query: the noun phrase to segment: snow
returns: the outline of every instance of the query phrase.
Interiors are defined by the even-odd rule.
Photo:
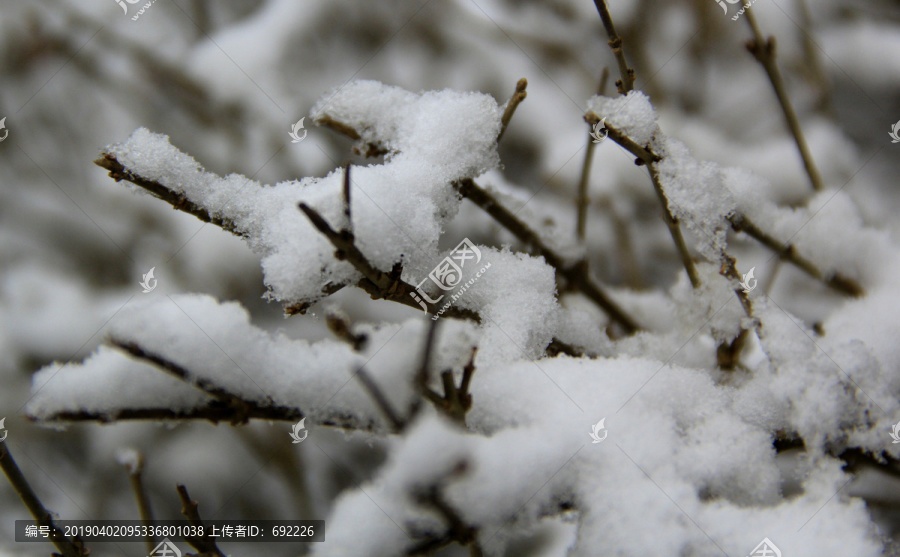
[[[648,97],[642,91],[634,90],[624,96],[608,97],[597,95],[588,100],[588,108],[602,118],[609,124],[642,146],[647,146],[658,132],[659,128],[657,123],[658,117]]]
[[[766,536],[788,556],[882,554],[882,534],[837,455],[848,449],[900,459],[900,447],[886,434],[900,418],[898,232],[886,103],[897,80],[896,31],[864,8],[835,0],[815,4],[813,28],[841,119],[832,121],[819,107],[797,28],[774,4],[758,3],[763,31],[779,37],[779,61],[827,190],[813,193],[764,74],[743,48],[744,23],[700,21],[682,5],[662,8],[651,18],[636,2],[611,5],[618,27],[644,42],[643,54],[627,45],[644,92],[586,99],[603,65],[616,68],[590,2],[560,1],[549,12],[536,3],[430,4],[401,27],[391,6],[273,0],[256,8],[211,7],[210,41],[190,38],[182,49],[173,30],[150,33],[142,20],[140,43],[200,82],[216,124],[197,134],[196,118],[167,95],[147,99],[142,73],[153,65],[89,42],[96,27],[71,37],[137,104],[84,104],[97,95],[67,95],[66,118],[47,118],[60,104],[59,91],[88,91],[66,71],[36,96],[47,76],[9,88],[40,137],[67,136],[40,123],[52,119],[95,131],[69,146],[96,145],[140,127],[109,151],[134,173],[160,183],[234,226],[243,243],[149,198],[133,199],[97,172],[80,181],[67,151],[24,142],[9,160],[7,180],[23,187],[2,188],[0,342],[4,352],[2,402],[15,410],[32,393],[24,412],[39,422],[59,426],[59,413],[90,412],[114,419],[119,411],[158,408],[189,412],[215,400],[197,387],[206,383],[257,404],[278,404],[304,412],[311,435],[302,445],[289,444],[288,423],[165,429],[138,422],[69,433],[31,430],[50,447],[19,462],[82,479],[137,466],[138,448],[147,460],[147,486],[185,481],[206,509],[258,509],[283,518],[304,490],[279,483],[279,473],[310,485],[316,517],[328,520],[327,542],[310,548],[317,555],[399,555],[422,533],[443,533],[445,519],[413,497],[419,488],[437,486],[466,523],[476,526],[485,555],[746,555]],[[482,260],[464,270],[465,289],[453,306],[478,312],[480,323],[418,312],[347,287],[330,298],[369,340],[359,352],[331,336],[316,313],[286,321],[260,302],[259,265],[269,298],[287,304],[320,300],[327,285],[357,282],[360,276],[296,207],[301,201],[317,209],[336,230],[351,225],[360,250],[381,271],[402,263],[404,281],[418,285],[464,237],[478,246]],[[607,337],[608,315],[563,283],[545,261],[455,191],[453,181],[473,177],[569,262],[585,257],[614,300],[647,329],[625,338]],[[584,106],[656,154],[660,184],[697,260],[700,288],[690,285],[667,231],[646,169],[610,140],[595,148],[586,241],[575,240],[573,200],[585,145]],[[354,374],[363,366],[401,415],[418,399],[413,382],[432,317],[440,317],[429,386],[440,393],[439,372],[449,370],[457,382],[476,347],[471,409],[464,428],[449,422],[427,403],[409,427],[395,434]],[[308,124],[327,116],[350,126],[387,155],[352,167],[352,224],[345,221],[341,191],[346,141],[319,127],[288,152],[286,130],[305,113]],[[859,299],[836,293],[744,234],[730,232],[729,215],[743,215],[824,272],[856,278],[866,290]],[[752,318],[746,315],[720,265],[727,254],[742,273],[757,269]],[[498,155],[496,138],[506,95],[519,77],[529,78],[528,98],[515,115]],[[132,342],[186,370],[183,381],[102,341]],[[731,371],[717,365],[716,350],[746,330],[748,345]],[[6,11],[4,52],[19,52],[25,11]],[[544,354],[553,338],[587,349],[593,359]],[[69,25],[66,11],[34,18],[48,37]],[[135,280],[155,263],[161,288],[141,295]],[[773,440],[801,439],[806,449],[777,453]],[[285,449],[283,471],[266,468],[269,451]],[[126,489],[105,510],[135,509]],[[609,437],[595,444],[587,434],[602,419]],[[70,498],[104,508],[87,487]],[[12,142],[24,130],[9,119]],[[51,510],[78,510],[56,500]],[[712,34],[690,35],[711,22]],[[56,493],[48,481],[40,495]]]

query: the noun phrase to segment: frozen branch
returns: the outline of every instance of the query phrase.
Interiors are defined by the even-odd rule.
[[[524,243],[533,247],[538,254],[544,257],[545,261],[556,269],[557,273],[565,278],[573,289],[579,291],[594,302],[609,315],[610,319],[618,324],[630,335],[641,328],[605,291],[591,274],[585,259],[571,264],[544,243],[540,236],[488,192],[479,186],[471,179],[460,180],[456,185],[461,194],[482,209]]]
[[[50,513],[43,505],[19,468],[8,449],[6,442],[0,442],[0,465],[13,488],[19,496],[39,526],[49,527],[50,533],[50,539],[59,551],[63,557],[80,557],[87,556],[90,552],[79,539],[69,540],[56,525]]]
[[[327,238],[336,248],[335,256],[340,260],[345,260],[352,264],[364,277],[357,285],[368,293],[374,299],[383,299],[397,302],[421,310],[421,308],[409,294],[415,292],[415,287],[400,279],[402,268],[398,262],[389,274],[375,268],[366,257],[356,246],[353,234],[347,230],[339,232],[335,231],[320,214],[304,203],[300,203],[299,208],[309,219],[313,226]],[[448,317],[462,318],[480,322],[480,316],[473,311],[454,307],[450,307],[446,312]]]
[[[737,232],[742,232],[753,238],[779,255],[781,259],[790,263],[817,280],[837,291],[850,296],[857,297],[864,295],[865,291],[859,283],[852,279],[837,273],[827,276],[813,263],[799,254],[795,246],[790,243],[784,243],[763,231],[748,218],[742,215],[733,215],[729,219],[733,229]]]
[[[699,276],[693,259],[686,244],[677,218],[672,214],[667,196],[659,180],[659,173],[656,165],[661,159],[645,147],[640,145],[619,130],[605,123],[609,136],[614,141],[637,157],[639,164],[647,166],[653,187],[663,211],[663,217],[693,288],[698,288],[700,284]],[[592,110],[585,115],[585,120],[592,126],[602,121]]]
[[[124,167],[115,156],[109,153],[103,153],[101,157],[94,161],[95,164],[109,171],[109,176],[117,182],[125,180],[146,190],[158,198],[169,204],[175,209],[192,215],[204,222],[210,223],[236,235],[241,235],[230,220],[211,216],[206,209],[197,205],[189,200],[182,194],[173,191],[158,182],[144,178]]]
[[[861,296],[864,292],[863,288],[854,280],[837,273],[829,277],[810,261],[799,254],[793,244],[783,243],[760,229],[744,215],[736,214],[728,217],[733,229],[738,232],[743,232],[778,254],[784,260],[794,265],[812,277],[838,291],[851,296]],[[661,159],[657,154],[640,145],[617,129],[606,124],[609,131],[608,137],[630,152],[643,164],[652,166]],[[600,121],[599,117],[593,112],[588,112],[584,118],[590,123]]]
[[[152,364],[169,374],[213,397],[225,407],[233,409],[232,425],[247,423],[251,417],[255,417],[262,413],[272,412],[277,415],[292,415],[296,412],[298,420],[302,416],[294,409],[267,404],[262,405],[254,401],[249,401],[190,373],[179,365],[158,355],[149,352],[134,342],[123,342],[112,338],[109,343],[134,357]]]
[[[812,186],[815,191],[822,191],[824,187],[823,181],[816,166],[802,130],[799,120],[788,95],[784,81],[777,62],[775,37],[771,36],[766,39],[761,32],[756,20],[753,8],[748,7],[745,15],[754,37],[746,43],[747,49],[763,67],[767,74],[775,92],[787,123],[796,143]]]

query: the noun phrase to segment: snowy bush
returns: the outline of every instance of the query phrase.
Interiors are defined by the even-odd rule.
[[[325,519],[325,542],[273,546],[185,539],[201,555],[309,554],[328,556],[460,555],[591,556],[597,555],[726,556],[765,555],[764,542],[787,556],[892,554],[894,525],[900,412],[900,260],[893,212],[900,199],[889,187],[888,121],[848,130],[832,114],[846,103],[830,84],[845,67],[877,98],[900,80],[870,70],[861,59],[897,41],[897,29],[870,16],[848,23],[849,6],[837,0],[789,8],[805,28],[798,32],[776,5],[685,4],[568,0],[553,6],[496,0],[429,6],[417,32],[388,47],[406,70],[380,60],[368,76],[322,70],[302,89],[307,111],[291,121],[280,104],[293,107],[289,56],[319,40],[324,66],[335,38],[311,33],[331,23],[340,35],[416,20],[418,10],[398,19],[386,6],[273,0],[260,7],[193,3],[200,37],[183,60],[174,45],[148,46],[155,33],[129,38],[100,29],[106,41],[133,49],[117,60],[111,51],[97,52],[99,72],[112,82],[177,88],[175,113],[203,130],[194,141],[184,121],[167,125],[148,105],[145,125],[96,131],[122,140],[100,151],[107,208],[74,225],[74,250],[97,255],[66,274],[48,262],[61,235],[46,224],[34,237],[14,236],[2,254],[16,264],[4,271],[1,346],[8,348],[6,407],[45,428],[12,421],[0,457],[14,455],[42,494],[60,476],[73,494],[44,501],[56,514],[35,519],[149,518],[148,492],[157,518],[199,518],[184,485],[189,486],[203,519]],[[427,52],[447,49],[484,59],[490,70],[435,87]],[[48,37],[81,37],[99,17],[63,0],[41,25]],[[142,554],[130,545],[85,542],[94,555]],[[168,8],[162,3],[131,7],[145,26]],[[55,546],[65,556],[87,555],[78,539],[61,539]],[[3,191],[27,215],[40,196]],[[19,496],[28,485],[5,457],[4,469]],[[112,260],[109,283],[89,279],[91,267]],[[253,74],[233,88],[234,70],[215,49]],[[125,257],[88,247],[103,234]],[[33,13],[24,8],[4,8],[23,22]],[[253,302],[261,281],[268,307]],[[508,98],[479,92],[498,85]],[[15,160],[33,161],[26,143]],[[823,45],[807,35],[814,20]],[[554,70],[553,53],[571,61]],[[882,62],[896,70],[896,49]],[[19,369],[32,372],[27,393]],[[17,507],[3,517],[27,518]]]

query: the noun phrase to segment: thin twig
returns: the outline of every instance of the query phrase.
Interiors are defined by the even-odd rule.
[[[131,486],[134,493],[140,516],[143,524],[148,527],[148,532],[145,540],[148,551],[148,555],[152,553],[155,547],[155,539],[152,533],[152,526],[154,522],[153,514],[149,499],[143,484],[142,477],[144,462],[144,458],[142,454],[136,450],[134,451],[135,459],[133,462],[126,461],[122,463],[126,468]]]
[[[594,153],[597,144],[589,132],[587,140],[587,145],[584,157],[576,202],[577,214],[576,232],[579,242],[584,243],[586,235],[587,219],[587,215],[589,203],[588,190],[590,172]],[[604,95],[607,81],[609,76],[609,70],[607,66],[603,68],[597,95]]]
[[[827,276],[813,263],[799,254],[795,246],[790,243],[783,243],[760,229],[757,225],[744,215],[737,214],[728,218],[735,232],[742,232],[755,239],[779,255],[782,260],[789,262],[812,277],[822,282],[829,287],[849,296],[860,297],[866,293],[860,284],[853,279],[837,273]]]
[[[744,215],[734,214],[728,218],[733,229],[738,232],[743,232],[778,254],[784,260],[794,265],[812,277],[821,281],[828,286],[847,295],[858,297],[864,294],[863,288],[854,280],[837,273],[828,277],[811,262],[800,255],[793,244],[785,244],[760,229]],[[608,136],[648,166],[653,165],[661,159],[657,154],[639,145],[620,131],[606,124],[609,131]],[[585,119],[589,122],[600,121],[599,117],[593,112],[585,114]]]
[[[416,309],[422,309],[410,295],[416,291],[415,287],[403,281],[400,277],[402,269],[398,263],[389,274],[375,268],[361,251],[357,248],[353,234],[346,230],[339,232],[335,231],[319,213],[301,201],[298,206],[303,213],[308,217],[313,226],[323,234],[336,248],[335,256],[340,260],[346,260],[365,277],[356,285],[368,292],[373,299],[384,299],[400,303]],[[480,316],[473,311],[450,306],[446,312],[446,316],[473,320],[480,323]]]
[[[808,69],[814,83],[820,89],[816,103],[816,108],[821,111],[833,120],[837,119],[832,97],[832,87],[822,64],[821,51],[813,38],[812,19],[806,0],[794,0],[800,15],[800,30],[803,35],[804,60],[808,62]]]
[[[353,233],[353,229],[351,217],[351,185],[350,172],[351,164],[348,162],[345,166],[343,178],[343,188],[342,188],[345,212],[345,216],[347,221],[346,231],[352,234]]]
[[[570,263],[544,243],[540,236],[529,227],[488,192],[479,186],[472,179],[464,179],[456,183],[457,189],[465,197],[481,208],[524,243],[533,247],[538,254],[562,276],[567,280],[570,286],[581,292],[605,311],[612,321],[618,323],[629,335],[640,329],[635,320],[628,315],[604,290],[591,274],[585,260]]]
[[[144,178],[124,167],[115,156],[109,153],[103,153],[101,157],[94,161],[95,164],[108,170],[110,177],[117,181],[126,180],[148,191],[158,198],[170,204],[173,208],[190,214],[205,222],[213,224],[240,237],[241,233],[236,230],[236,226],[231,220],[213,216],[204,208],[187,199],[183,194],[177,193],[165,186],[155,181]]]
[[[367,335],[352,332],[352,326],[347,316],[342,312],[335,309],[327,309],[325,317],[328,328],[340,339],[346,342],[352,347],[354,351],[359,351],[363,349],[367,343],[369,339]]]
[[[503,136],[511,119],[520,103],[526,98],[527,94],[526,89],[527,85],[527,81],[525,78],[521,78],[517,83],[515,91],[507,103],[501,119],[501,128],[497,138],[498,143]]]
[[[812,186],[815,191],[822,191],[824,187],[823,181],[813,159],[796,113],[788,95],[784,81],[777,62],[775,37],[771,36],[766,39],[761,32],[756,20],[753,8],[747,8],[746,19],[755,37],[746,43],[747,49],[763,67],[767,74],[775,92],[784,115],[787,124],[794,138]]]
[[[217,546],[213,537],[209,535],[208,529],[203,529],[204,535],[200,537],[196,537],[184,536],[185,541],[194,548],[202,553],[203,557],[226,557]],[[191,525],[202,529],[203,523],[198,511],[198,502],[191,499],[184,485],[178,484],[177,489],[182,505],[181,513],[186,517]]]
[[[87,555],[91,552],[77,539],[71,540],[64,535],[61,529],[57,527],[50,513],[43,505],[17,465],[8,449],[6,442],[0,442],[0,465],[13,488],[19,496],[39,526],[46,527],[50,530],[49,539],[61,553],[63,557],[82,557]]]
[[[664,208],[663,213],[663,217],[680,257],[682,263],[687,273],[693,288],[700,288],[701,282],[695,264],[683,236],[677,217],[674,216],[669,206],[669,202],[660,180],[658,168],[656,163],[652,163],[647,165],[653,186],[662,207]]]
[[[369,375],[365,368],[361,367],[355,375],[376,404],[376,406],[384,415],[388,420],[393,428],[394,432],[401,432],[404,428],[406,423],[395,410],[386,396],[377,384]]]
[[[604,26],[609,37],[608,43],[618,64],[621,77],[622,78],[616,81],[617,88],[620,94],[626,94],[634,88],[634,84],[636,77],[634,69],[629,67],[625,58],[623,48],[623,41],[616,31],[615,27],[605,0],[593,0],[596,6]]]
[[[262,404],[244,398],[216,385],[210,381],[191,374],[181,366],[159,355],[151,353],[136,343],[132,342],[126,342],[113,338],[109,340],[111,345],[124,351],[136,358],[153,364],[162,370],[209,395],[215,398],[223,404],[234,409],[234,417],[231,425],[249,422],[250,417],[266,411],[272,411],[279,415],[290,413],[296,411],[290,408],[277,406],[273,404]]]
[[[441,320],[433,320],[429,327],[422,350],[419,367],[415,379],[415,386],[421,396],[435,402],[429,396],[430,389],[428,383],[430,379],[429,372],[435,340],[437,336],[437,330]],[[408,413],[410,421],[417,415],[421,405],[419,398],[415,399],[410,408]]]
[[[217,425],[219,422],[240,423],[246,419],[295,422],[304,417],[303,412],[297,408],[279,407],[258,407],[242,411],[214,399],[205,406],[174,410],[167,407],[127,408],[103,411],[81,410],[70,410],[57,412],[46,418],[27,417],[30,421],[43,423],[66,422],[96,422],[104,424],[126,421],[166,421],[205,420]],[[362,429],[354,419],[346,422],[324,423],[320,425],[332,425],[346,429]]]
[[[701,284],[695,264],[683,236],[678,220],[673,214],[669,206],[669,202],[659,178],[658,164],[660,157],[651,152],[648,148],[642,146],[616,128],[607,124],[608,136],[621,146],[636,156],[641,163],[647,166],[653,187],[663,211],[663,217],[680,257],[682,263],[687,273],[693,288],[698,288]],[[602,120],[592,111],[585,114],[585,119],[591,126]]]

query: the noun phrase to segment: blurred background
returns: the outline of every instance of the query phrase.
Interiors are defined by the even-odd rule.
[[[378,441],[331,431],[316,432],[340,462],[288,442],[285,424],[217,425],[83,424],[57,429],[42,428],[23,419],[32,374],[44,365],[81,360],[103,342],[105,325],[132,297],[197,292],[243,303],[257,326],[311,341],[328,336],[317,305],[309,315],[285,319],[280,304],[267,302],[258,258],[241,240],[114,180],[92,163],[105,145],[125,139],[137,126],[168,135],[171,142],[214,173],[238,173],[268,184],[328,173],[347,160],[363,163],[346,138],[313,124],[308,113],[317,99],[352,79],[373,79],[414,91],[450,88],[486,92],[505,103],[519,78],[528,78],[528,97],[519,108],[499,149],[504,168],[492,178],[529,207],[549,232],[575,238],[574,200],[589,137],[582,117],[607,65],[613,74],[604,91],[615,95],[616,66],[591,0],[264,0],[157,0],[149,6],[106,0],[36,0],[0,4],[0,114],[9,133],[0,145],[0,417],[6,416],[7,444],[46,506],[65,519],[139,518],[126,473],[115,451],[134,446],[146,459],[145,479],[157,518],[178,518],[180,507],[174,484],[185,483],[207,518],[327,518],[330,505],[343,488],[365,481],[384,457]],[[900,145],[891,145],[888,133],[900,114],[900,0],[757,0],[753,7],[764,33],[777,36],[779,61],[812,150],[828,187],[841,188],[854,198],[867,225],[898,237]],[[698,158],[750,169],[771,182],[767,196],[785,206],[800,204],[809,194],[807,178],[765,73],[743,46],[751,32],[732,4],[726,16],[716,0],[613,0],[610,7],[640,88],[650,96],[668,134],[687,143]],[[681,269],[644,170],[610,141],[599,146],[593,160],[587,245],[595,269],[606,284],[643,291],[670,286]],[[12,555],[50,555],[49,544],[13,544],[13,521],[29,516],[6,481],[0,482],[0,550]],[[899,527],[900,488],[864,476],[854,485],[889,533]],[[466,203],[446,236],[516,246],[515,239]],[[415,312],[369,301],[363,293],[346,288],[332,299],[358,321],[401,320]],[[814,324],[822,313],[823,290],[796,282],[786,268],[778,287],[791,294],[791,311]],[[236,555],[296,555],[305,549],[289,545],[258,548],[222,544]],[[145,555],[142,543],[95,547],[95,555]],[[308,138],[293,145],[287,132],[305,115]],[[138,282],[152,266],[160,288],[143,295]],[[559,550],[534,544],[529,555],[560,555]],[[751,245],[735,249],[752,258]]]

